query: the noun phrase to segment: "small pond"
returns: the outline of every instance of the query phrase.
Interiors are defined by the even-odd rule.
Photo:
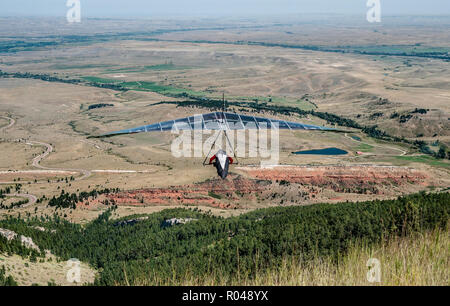
[[[311,150],[303,151],[293,152],[293,154],[300,155],[344,155],[348,154],[348,152],[344,150],[337,148],[326,148],[324,149]]]

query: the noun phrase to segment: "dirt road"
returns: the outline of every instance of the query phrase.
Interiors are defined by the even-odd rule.
[[[82,177],[75,178],[75,180],[80,180],[88,178],[91,174],[91,170],[79,169],[70,169],[56,168],[52,168],[46,167],[41,165],[40,162],[45,158],[52,152],[53,152],[53,148],[52,145],[47,143],[35,141],[27,141],[27,144],[32,145],[38,145],[43,146],[47,149],[46,150],[43,154],[39,155],[33,159],[32,164],[34,167],[39,168],[45,170],[56,171],[77,172],[82,173]]]
[[[28,203],[25,204],[20,206],[21,208],[25,208],[34,204],[37,202],[37,198],[35,195],[29,194],[17,193],[13,193],[15,194],[6,194],[6,196],[13,197],[19,197],[26,198],[28,199]]]
[[[3,118],[8,120],[11,122],[8,125],[0,128],[0,132],[2,132],[6,130],[7,129],[8,129],[14,125],[16,121],[12,118],[4,116],[0,116],[0,118]]]
[[[394,156],[403,156],[407,154],[407,151],[405,151],[401,149],[388,146],[373,144],[366,143],[348,136],[347,132],[345,135],[345,137],[360,144],[364,144],[369,146],[382,148],[396,151],[402,153],[399,155],[393,155]],[[374,154],[370,153],[372,154],[365,154],[368,155],[382,155],[391,156],[391,155],[383,154]]]

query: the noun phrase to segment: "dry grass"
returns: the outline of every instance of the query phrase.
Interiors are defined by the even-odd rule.
[[[67,265],[67,261],[58,261],[56,256],[55,256],[47,252],[45,260],[41,258],[34,262],[16,255],[9,256],[5,254],[0,254],[0,267],[4,266],[6,270],[6,275],[11,275],[18,284],[20,286],[29,286],[35,284],[43,286],[47,285],[49,283],[53,283],[60,286],[69,286],[93,283],[97,272],[85,263],[81,263],[80,268],[81,273],[80,277],[81,283],[79,284],[68,282],[66,276],[71,267]]]
[[[449,249],[450,243],[448,231],[434,231],[420,236],[404,238],[397,238],[388,243],[372,247],[361,244],[353,246],[347,255],[340,257],[339,263],[335,264],[329,259],[317,259],[309,263],[299,264],[295,262],[284,261],[283,266],[277,271],[271,271],[258,275],[257,279],[246,283],[250,285],[350,285],[369,285],[367,278],[368,268],[366,264],[369,258],[377,258],[381,263],[381,285],[389,286],[396,285],[404,286],[417,285],[449,285]]]
[[[226,285],[265,286],[363,286],[370,285],[393,286],[446,286],[450,285],[449,269],[450,259],[449,249],[450,245],[449,230],[437,230],[409,237],[395,238],[388,242],[382,243],[372,247],[360,242],[355,243],[350,249],[348,253],[339,257],[337,265],[331,258],[316,259],[306,262],[299,262],[294,259],[285,259],[280,267],[271,270],[258,272],[255,278],[251,279],[246,277],[235,277],[230,280],[224,279],[216,280],[214,274],[202,279],[188,277],[176,285],[211,285],[215,286]],[[369,283],[367,279],[367,261],[371,258],[377,258],[381,263],[381,283]],[[145,280],[141,280],[134,283],[138,285],[152,285]],[[160,281],[157,285],[164,285],[171,282]]]

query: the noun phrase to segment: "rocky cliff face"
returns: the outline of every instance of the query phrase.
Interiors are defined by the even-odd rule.
[[[39,253],[40,249],[39,248],[33,241],[30,237],[25,237],[27,236],[20,235],[20,237],[19,238],[21,242],[25,247],[37,250]],[[10,240],[16,239],[18,235],[13,231],[5,229],[0,228],[0,235],[4,237],[9,241]]]
[[[393,188],[411,184],[420,184],[424,186],[428,184],[427,180],[428,176],[424,173],[416,170],[401,167],[349,166],[294,167],[288,166],[283,166],[270,169],[246,168],[240,168],[252,177],[259,179],[271,180],[273,181],[294,183],[306,186],[310,186],[319,187],[332,190],[339,193],[378,194],[384,194],[384,187],[389,187]]]
[[[266,169],[255,167],[236,168],[242,175],[231,174],[226,180],[212,179],[201,183],[181,186],[135,190],[106,195],[102,198],[119,205],[135,206],[148,205],[194,205],[207,206],[228,209],[240,208],[244,205],[255,207],[271,205],[296,204],[308,204],[327,201],[362,200],[391,197],[423,189],[430,184],[431,180],[427,173],[408,168],[400,167],[362,166],[317,166],[313,167],[283,166]],[[98,201],[102,201],[101,197]]]
[[[168,205],[172,204],[197,205],[225,208],[235,208],[240,200],[244,197],[248,200],[255,199],[255,192],[261,191],[261,188],[270,184],[270,182],[264,182],[259,180],[247,179],[241,176],[232,175],[230,178],[224,181],[220,179],[209,180],[202,183],[166,188],[157,188],[129,191],[116,194],[111,194],[106,196],[110,202],[114,202],[118,205]]]

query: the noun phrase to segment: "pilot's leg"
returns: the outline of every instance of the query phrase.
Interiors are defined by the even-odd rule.
[[[214,163],[214,165],[217,170],[217,172],[218,176],[222,177],[222,171],[221,166],[217,158]]]

